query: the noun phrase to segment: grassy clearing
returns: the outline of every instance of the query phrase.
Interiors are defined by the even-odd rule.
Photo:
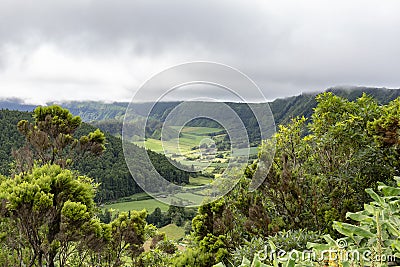
[[[245,156],[247,153],[247,149],[245,148],[241,148],[243,149],[238,149],[235,151],[235,155],[240,156]],[[258,151],[258,147],[250,147],[249,155],[257,155]]]
[[[160,140],[153,139],[149,139],[149,138],[145,141],[145,145],[146,149],[149,149],[156,152],[160,152],[164,150],[163,149],[162,144]],[[138,145],[142,145],[144,143],[140,142],[134,142]]]
[[[189,180],[189,186],[197,186],[206,185],[210,183],[213,179],[207,177],[201,176],[197,176],[199,177],[190,177]]]
[[[198,146],[203,139],[209,137],[205,136],[200,136],[187,134],[183,134],[179,139],[173,139],[166,141],[162,142],[161,140],[152,139],[148,138],[145,142],[145,148],[157,152],[161,152],[166,151],[166,154],[185,154],[191,151],[192,148]],[[138,145],[142,145],[142,142],[134,142]]]
[[[181,153],[184,154],[189,153],[193,147],[199,146],[201,141],[206,138],[210,138],[209,134],[221,132],[221,129],[217,128],[201,127],[184,127],[181,132],[181,136],[177,139],[173,139],[163,142],[163,143],[159,140],[148,138],[145,142],[146,148],[152,150],[156,152],[160,152],[166,149],[167,154],[171,154],[175,153],[179,154]],[[173,129],[179,130],[181,126],[172,126]],[[134,142],[140,146],[144,144],[141,142]],[[178,146],[175,144],[179,143],[180,153],[179,152]]]
[[[178,226],[174,224],[170,224],[161,228],[160,227],[160,231],[165,233],[168,239],[177,240],[181,239],[181,238],[185,237],[185,231],[183,227],[178,227]]]
[[[207,135],[220,132],[224,129],[217,128],[205,127],[185,127],[182,129],[182,133],[187,133],[195,135]],[[176,129],[174,130],[179,130],[180,128],[180,126],[173,126],[172,128]]]
[[[159,207],[162,211],[167,211],[169,206],[166,204],[154,199],[149,199],[147,200],[133,201],[116,203],[110,204],[104,206],[105,209],[112,209],[120,211],[120,212],[132,210],[141,210],[146,209],[149,213],[153,212],[155,208]]]
[[[190,203],[200,204],[203,200],[203,198],[205,197],[201,196],[191,193],[179,193],[173,196],[177,198],[178,199],[182,199],[192,202]]]

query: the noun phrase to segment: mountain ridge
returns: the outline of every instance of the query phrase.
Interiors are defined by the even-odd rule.
[[[298,102],[303,102],[307,100],[311,105],[315,96],[323,92],[332,92],[339,96],[353,100],[360,96],[364,92],[374,97],[382,104],[400,96],[400,88],[371,87],[355,86],[334,86],[321,91],[307,92],[296,95],[278,98],[272,101],[267,102],[270,106],[278,125],[283,117],[280,114],[294,111],[289,107],[294,105]],[[102,101],[54,101],[46,103],[46,105],[58,104],[70,110],[73,114],[81,117],[84,122],[90,122],[114,119],[118,120],[122,120],[129,102],[119,102],[115,101],[110,103]],[[13,98],[0,98],[0,109],[4,109],[24,111],[32,111],[38,105],[26,104],[23,99]],[[159,102],[154,113],[155,117],[160,120],[165,117],[165,111],[172,106],[177,105],[183,101],[170,101],[166,102]],[[137,103],[133,109],[138,115],[144,116],[143,111],[143,107],[147,108],[154,103]],[[227,101],[223,103],[243,104],[247,103],[231,102]],[[286,109],[282,111],[279,105],[283,105]]]

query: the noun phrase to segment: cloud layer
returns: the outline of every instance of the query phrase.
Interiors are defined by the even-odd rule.
[[[375,1],[364,0],[344,1],[319,0],[315,1],[175,1],[131,1],[79,0],[59,1],[41,0],[37,1],[3,0],[0,4],[0,97],[21,97],[30,102],[41,103],[52,100],[85,99],[113,101],[129,100],[140,85],[153,75],[172,65],[195,60],[220,62],[238,68],[255,81],[269,99],[318,90],[337,85],[359,85],[400,88],[398,65],[400,59],[400,15],[400,2],[395,0]]]

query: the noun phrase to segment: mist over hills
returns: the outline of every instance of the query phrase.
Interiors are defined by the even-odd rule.
[[[98,101],[64,101],[59,102],[49,102],[45,105],[58,104],[70,110],[73,114],[81,117],[84,122],[94,122],[112,120],[122,121],[124,117],[126,109],[130,103],[126,102],[118,102],[106,103]],[[315,106],[315,96],[323,91],[318,91],[311,93],[306,93],[294,96],[279,98],[269,102],[270,107],[275,119],[276,124],[285,123],[288,118],[305,115],[308,118]],[[325,90],[350,100],[353,100],[361,96],[364,92],[372,96],[382,104],[386,103],[400,96],[400,89],[394,89],[350,86],[336,86]],[[26,104],[22,99],[14,98],[0,99],[0,109],[5,109],[23,111],[32,111],[38,105]],[[155,105],[152,110],[151,117],[162,122],[169,111],[182,102],[177,101],[175,102],[160,102]],[[132,109],[140,116],[146,116],[145,111],[154,103],[134,103]],[[234,106],[247,105],[244,103],[230,103]]]
[[[121,137],[122,129],[122,124],[129,102],[119,102],[107,103],[95,101],[69,101],[67,102],[50,102],[46,105],[57,104],[70,110],[72,114],[80,116],[82,120],[115,136]],[[295,96],[280,98],[268,103],[274,119],[275,125],[284,124],[288,122],[291,118],[298,116],[310,117],[316,105],[315,96],[322,92],[315,92],[313,93],[306,93]],[[154,105],[153,103],[135,103],[130,106],[130,112],[135,112],[129,116],[139,120],[147,120],[146,137],[160,139],[160,130],[165,119],[172,110],[182,102],[177,101],[175,102],[159,102]],[[400,89],[394,89],[348,86],[337,86],[325,90],[350,100],[354,100],[365,93],[373,97],[381,104],[387,103],[400,96]],[[250,109],[246,103],[228,103],[227,104],[236,112],[243,122],[248,132],[250,142],[253,146],[257,146],[261,140],[261,135],[258,129],[258,123]],[[32,111],[35,107],[34,105],[26,104],[20,99],[6,99],[0,101],[0,109],[4,109],[24,111]],[[189,122],[187,126],[195,126],[220,128],[221,126],[214,121],[205,119],[196,119]],[[151,113],[146,115],[146,113],[152,106]],[[169,128],[168,132],[172,133],[175,131]]]

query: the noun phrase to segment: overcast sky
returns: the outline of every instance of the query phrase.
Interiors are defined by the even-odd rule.
[[[158,1],[86,0],[0,0],[0,97],[19,97],[36,104],[48,101],[83,100],[128,101],[142,84],[153,75],[176,64],[192,61],[212,61],[229,65],[242,71],[255,81],[268,99],[299,94],[303,92],[320,90],[339,85],[352,85],[400,88],[400,1],[395,0],[297,1],[226,1],[216,0],[188,1],[162,0]]]

